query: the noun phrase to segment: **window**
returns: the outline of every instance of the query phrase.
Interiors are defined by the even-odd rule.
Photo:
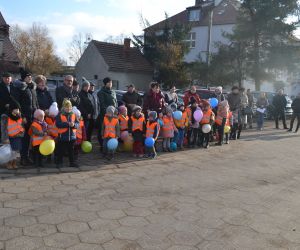
[[[97,80],[98,79],[98,75],[94,75],[94,79]]]
[[[198,9],[194,10],[190,10],[189,15],[189,21],[199,21],[200,19],[200,10]]]
[[[195,48],[196,44],[196,33],[194,32],[190,32],[187,36],[186,42],[189,48]]]

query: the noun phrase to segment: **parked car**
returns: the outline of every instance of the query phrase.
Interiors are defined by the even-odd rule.
[[[124,104],[124,102],[122,100],[123,95],[128,91],[122,90],[115,90],[116,94],[117,102],[118,102],[118,106],[120,106]],[[144,92],[142,91],[138,91],[138,93],[142,98],[142,102],[143,100]]]
[[[269,107],[268,105],[267,110],[265,116],[266,118],[271,120],[274,119],[274,106],[272,105],[274,96],[277,94],[273,92],[265,92],[266,94],[266,96],[269,102]],[[287,99],[287,104],[285,108],[285,112],[286,116],[291,116],[293,112],[292,108],[291,107],[292,102],[291,98],[287,95],[285,95],[286,101]],[[256,111],[256,101],[259,97],[262,91],[254,91],[252,92],[254,99],[254,111]]]

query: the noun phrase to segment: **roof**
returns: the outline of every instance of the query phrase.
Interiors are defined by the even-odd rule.
[[[9,38],[10,37],[5,37],[3,42],[3,46],[4,60],[7,61],[15,62],[19,62],[19,59],[15,50]]]
[[[123,45],[116,44],[103,42],[94,40],[90,41],[95,45],[99,52],[102,56],[109,67],[109,71],[134,72],[140,72],[151,73],[153,72],[153,68],[147,60],[142,54],[138,48],[134,47],[130,47],[127,52]]]
[[[213,20],[212,25],[218,25],[235,24],[238,14],[238,2],[235,0],[223,0],[221,3],[213,8]],[[168,18],[168,21],[171,27],[177,24],[185,24],[190,25],[193,27],[204,26],[208,26],[209,20],[208,11],[204,9],[199,21],[189,21],[188,15],[189,13],[189,9],[201,8],[202,7],[192,6],[181,12],[175,15]],[[159,30],[163,29],[165,24],[165,20],[160,22],[149,27],[144,30],[146,31],[151,29],[155,30]]]
[[[7,25],[7,24],[1,12],[0,13],[0,26],[2,26]]]

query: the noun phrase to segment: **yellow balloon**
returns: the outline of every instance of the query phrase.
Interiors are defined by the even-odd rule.
[[[45,140],[40,144],[39,149],[40,153],[45,156],[49,155],[53,153],[55,148],[55,144],[54,140],[46,139],[48,140]]]
[[[229,127],[231,126],[225,126],[224,129],[224,133],[229,133],[231,128]]]
[[[123,150],[123,151],[127,152],[131,152],[133,149],[133,140],[126,140],[123,144],[122,148]]]

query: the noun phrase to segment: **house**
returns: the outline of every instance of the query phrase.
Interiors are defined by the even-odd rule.
[[[102,86],[102,80],[106,77],[110,77],[113,81],[113,88],[118,89],[125,89],[127,85],[131,84],[131,83],[135,85],[138,90],[147,90],[150,82],[151,82],[153,74],[153,68],[149,62],[147,61],[138,48],[132,47],[130,46],[131,42],[130,38],[126,38],[123,45],[103,42],[92,40],[86,49],[75,67],[75,72],[76,78],[80,80],[84,77],[88,80],[95,83],[100,87]]]
[[[205,62],[208,54],[217,52],[217,43],[221,43],[225,44],[229,41],[223,36],[224,32],[230,33],[236,23],[237,16],[238,14],[239,2],[235,0],[196,0],[195,5],[187,8],[183,11],[160,22],[149,27],[144,30],[146,39],[147,32],[152,31],[158,32],[162,31],[167,21],[171,27],[177,23],[186,25],[191,27],[191,30],[186,40],[189,46],[190,50],[185,56],[185,61],[189,63],[200,59]]]
[[[9,38],[9,28],[10,26],[8,25],[0,12],[0,73],[3,72],[7,71],[12,73],[13,74],[18,74],[19,72],[20,62],[16,52]]]

